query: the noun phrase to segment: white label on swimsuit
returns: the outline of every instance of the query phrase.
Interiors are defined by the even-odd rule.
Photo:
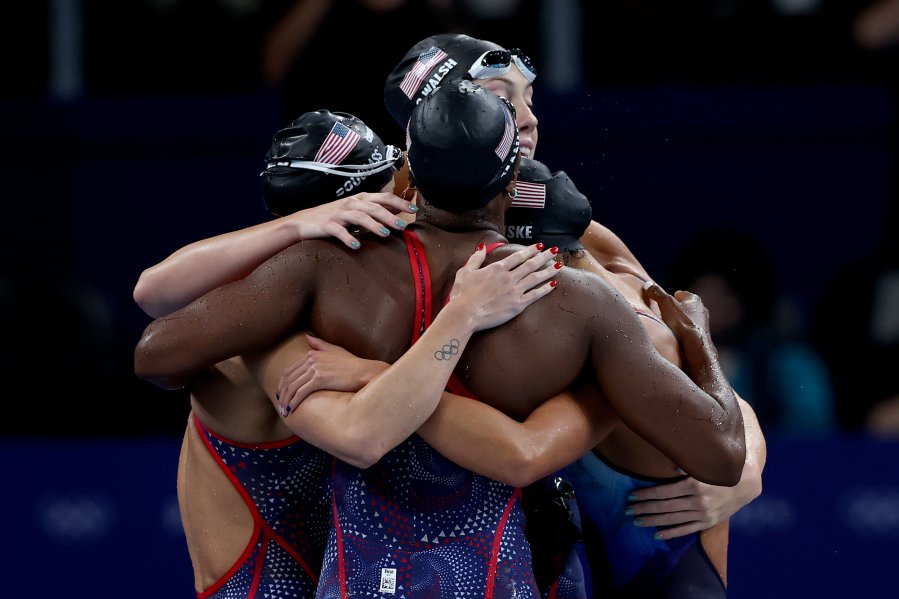
[[[381,568],[381,576],[379,592],[394,594],[396,587],[396,568]]]

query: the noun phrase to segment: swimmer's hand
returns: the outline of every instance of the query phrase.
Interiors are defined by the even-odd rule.
[[[707,529],[729,518],[755,496],[745,496],[742,486],[726,487],[707,484],[690,477],[676,482],[647,487],[631,491],[632,497],[627,514],[635,519],[640,527],[664,527],[656,533],[658,538],[667,540]]]
[[[551,280],[558,272],[554,258],[558,250],[554,248],[543,249],[543,244],[530,245],[486,266],[482,266],[487,256],[486,248],[480,243],[478,248],[465,265],[457,272],[449,303],[443,310],[450,311],[457,317],[470,319],[474,331],[484,330],[503,324],[523,312],[525,308],[548,294],[555,288],[556,282]]]
[[[301,358],[285,368],[279,381],[275,402],[280,414],[286,416],[295,410],[310,394],[324,389],[351,392],[356,392],[390,366],[384,362],[360,358],[340,346],[332,344],[307,333],[306,338],[311,349]]]
[[[297,228],[300,240],[335,237],[352,249],[358,249],[361,245],[350,229],[357,233],[366,230],[380,237],[390,236],[390,229],[401,230],[406,227],[406,220],[396,215],[400,213],[414,214],[419,209],[415,205],[389,192],[381,192],[373,193],[363,192],[298,212],[287,217]]]
[[[683,342],[688,336],[694,338],[698,337],[704,339],[710,337],[709,320],[709,312],[698,295],[687,291],[679,290],[672,294],[668,294],[656,283],[649,281],[643,286],[643,295],[647,303],[651,301],[657,302],[662,318],[680,342]]]

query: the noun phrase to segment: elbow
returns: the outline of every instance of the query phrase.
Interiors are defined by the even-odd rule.
[[[729,442],[707,454],[711,458],[702,472],[689,472],[689,474],[700,481],[711,485],[727,487],[733,487],[738,485],[742,479],[746,456],[745,444],[741,440],[737,442]]]
[[[132,296],[135,302],[145,313],[155,318],[162,315],[158,313],[159,309],[157,298],[152,292],[152,287],[145,279],[145,273],[142,274],[134,288]]]
[[[508,476],[502,476],[496,479],[509,486],[521,488],[526,487],[543,478],[544,476],[534,474],[534,471],[524,471],[510,472]]]
[[[153,335],[145,334],[137,345],[134,352],[134,373],[137,378],[148,381],[166,390],[174,390],[184,388],[188,381],[177,373],[168,371],[161,367],[163,362],[153,349]]]
[[[727,451],[725,456],[726,462],[721,469],[724,475],[722,481],[718,483],[721,486],[733,487],[739,484],[742,478],[745,461],[745,446],[741,443],[739,447]]]
[[[515,487],[525,487],[543,478],[548,473],[543,471],[539,458],[539,452],[529,447],[512,447],[505,460],[499,464],[494,479],[504,484]]]
[[[701,482],[714,486],[733,487],[738,485],[742,479],[746,463],[747,452],[745,439],[742,426],[724,430],[720,429],[715,436],[701,440],[693,439],[694,448],[689,456],[682,454],[674,460],[679,463],[680,469],[690,476]],[[694,451],[698,445],[703,445],[703,451]]]
[[[383,454],[378,455],[374,452],[366,452],[350,451],[348,452],[342,452],[343,454],[341,460],[357,468],[364,470],[372,466],[378,462],[383,455]]]
[[[378,439],[363,427],[351,426],[343,429],[338,442],[338,446],[332,452],[343,461],[357,468],[366,469],[377,463],[391,448],[382,439]]]

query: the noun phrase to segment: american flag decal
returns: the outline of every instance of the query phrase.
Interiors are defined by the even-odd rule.
[[[512,122],[511,117],[508,111],[504,111],[505,128],[503,136],[495,150],[495,152],[500,159],[500,160],[504,160],[511,146],[514,135],[514,125]]]
[[[511,207],[530,208],[537,208],[541,209],[545,207],[546,189],[545,184],[519,181],[516,183],[517,197],[511,199]]]
[[[356,145],[361,136],[340,122],[336,122],[322,144],[313,161],[329,164],[339,164],[350,152]]]
[[[408,98],[412,99],[427,74],[436,63],[447,57],[447,54],[435,46],[432,46],[429,50],[419,55],[413,67],[405,76],[400,84],[400,88]]]

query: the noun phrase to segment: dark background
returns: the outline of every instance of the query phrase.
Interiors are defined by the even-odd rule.
[[[537,158],[568,173],[592,202],[595,218],[616,231],[660,282],[667,282],[676,251],[707,226],[756,237],[772,260],[791,335],[821,352],[837,394],[837,422],[828,435],[805,444],[771,427],[766,493],[735,520],[730,566],[746,589],[754,583],[744,566],[776,544],[795,557],[820,543],[802,509],[831,523],[829,504],[840,513],[881,513],[868,529],[848,524],[825,551],[838,571],[850,547],[872,547],[878,557],[897,557],[899,486],[880,476],[895,471],[896,443],[872,439],[863,422],[870,407],[899,390],[895,381],[895,344],[873,348],[867,319],[874,280],[897,266],[896,121],[898,59],[895,43],[865,46],[856,33],[857,18],[874,3],[827,0],[571,1],[520,0],[508,14],[486,15],[476,0],[432,4],[413,0],[383,15],[350,0],[335,0],[308,47],[281,77],[266,76],[262,51],[266,35],[292,5],[286,1],[145,0],[129,2],[58,0],[5,5],[0,11],[3,66],[0,100],[0,193],[4,213],[0,267],[0,344],[6,399],[0,437],[12,461],[30,453],[41,456],[26,475],[53,479],[61,456],[87,449],[85,460],[137,444],[173,469],[160,468],[174,493],[174,458],[189,408],[184,392],[165,392],[132,376],[132,351],[148,321],[130,296],[141,271],[191,241],[266,220],[257,176],[272,134],[296,114],[324,107],[352,112],[374,127],[388,143],[403,144],[401,134],[382,107],[383,80],[408,47],[430,34],[454,29],[526,50],[542,69],[534,95],[541,133]],[[577,18],[554,31],[567,6],[575,9]],[[870,499],[886,512],[857,507],[857,497]],[[809,488],[828,506],[805,505]],[[773,577],[766,596],[791,575]],[[805,559],[805,575],[822,560]],[[850,471],[858,458],[871,470]]]
[[[845,346],[871,343],[863,338],[866,286],[885,260],[895,266],[896,192],[896,47],[863,48],[852,31],[859,13],[871,4],[813,0],[670,2],[624,1],[597,3],[518,1],[511,13],[484,18],[472,0],[439,10],[420,0],[381,14],[350,0],[334,2],[306,49],[280,79],[267,78],[262,67],[265,36],[291,6],[291,2],[217,1],[115,2],[58,0],[4,7],[5,55],[1,165],[7,232],[3,237],[2,322],[5,379],[24,396],[48,380],[91,395],[91,401],[55,401],[54,409],[35,420],[28,401],[17,401],[1,432],[76,435],[179,433],[187,409],[181,393],[163,393],[132,376],[130,352],[148,321],[129,296],[141,271],[188,242],[265,220],[257,177],[271,134],[299,112],[326,107],[358,114],[390,143],[402,144],[401,133],[384,111],[381,92],[385,75],[412,44],[435,31],[459,30],[523,48],[545,67],[534,96],[542,134],[537,157],[555,169],[565,169],[592,201],[595,218],[619,233],[658,280],[665,283],[673,254],[705,227],[734,228],[758,238],[777,267],[779,294],[792,309],[789,327],[831,361],[841,430],[860,431],[867,407],[896,388],[881,382],[884,367],[845,372]],[[150,403],[153,407],[111,429],[103,417]],[[564,5],[577,7],[580,16],[558,36],[552,28]],[[839,290],[853,290],[856,303],[846,308]]]

